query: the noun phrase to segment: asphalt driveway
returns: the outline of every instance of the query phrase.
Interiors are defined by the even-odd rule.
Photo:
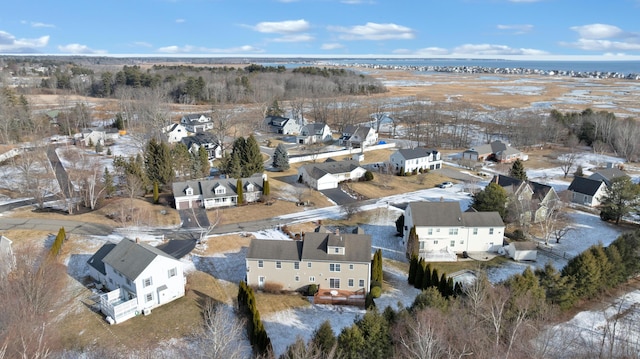
[[[324,195],[334,202],[338,205],[342,205],[352,203],[357,201],[346,193],[337,187],[336,189],[330,189],[319,191]]]

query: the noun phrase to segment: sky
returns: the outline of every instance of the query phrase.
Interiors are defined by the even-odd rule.
[[[0,54],[76,54],[118,56],[139,55],[151,56],[264,57],[306,56],[313,57],[480,58],[533,60],[537,59],[640,60],[640,0],[344,0],[112,0],[108,1],[52,0],[9,0],[2,5],[0,12]]]

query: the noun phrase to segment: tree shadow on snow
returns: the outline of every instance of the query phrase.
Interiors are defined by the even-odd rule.
[[[204,257],[196,255],[192,255],[192,260],[196,269],[209,274],[219,279],[234,283],[237,283],[245,279],[246,275],[246,263],[245,258],[249,247],[243,247],[237,252],[233,252],[218,254],[208,257]]]

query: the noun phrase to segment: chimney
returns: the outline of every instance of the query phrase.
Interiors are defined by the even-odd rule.
[[[136,237],[135,239],[135,243],[138,244],[140,243],[139,237]]]
[[[336,228],[335,233],[336,236],[339,236],[340,234],[339,228]]]

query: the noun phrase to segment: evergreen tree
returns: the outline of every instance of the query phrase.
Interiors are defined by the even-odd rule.
[[[420,258],[416,269],[416,273],[414,283],[414,287],[418,289],[421,289],[422,284],[423,280],[424,272],[426,264],[422,258]]]
[[[417,255],[412,255],[410,259],[409,269],[408,276],[408,282],[411,286],[415,283],[415,279],[418,263],[418,259]]]
[[[197,156],[195,157],[190,153],[188,149],[184,143],[179,142],[174,145],[171,150],[171,154],[172,162],[177,175],[181,179],[193,179],[200,176],[194,174],[195,167],[194,163]]]
[[[431,287],[431,280],[432,272],[431,267],[429,263],[427,263],[427,264],[424,271],[423,279],[421,287],[423,290],[428,288]]]
[[[120,131],[125,129],[123,117],[121,113],[117,113],[115,119],[114,124],[113,124],[116,129],[120,130]]]
[[[158,204],[159,202],[159,186],[157,181],[153,183],[153,200],[155,204]]]
[[[481,191],[474,195],[472,207],[477,211],[484,212],[494,211],[498,212],[503,219],[505,219],[507,214],[506,207],[508,196],[504,188],[493,182],[491,182]]]
[[[66,239],[66,233],[64,227],[61,227],[58,233],[53,242],[49,252],[51,257],[57,257],[59,254],[61,250],[63,243]]]
[[[342,330],[337,339],[339,355],[339,357],[347,359],[356,359],[367,358],[362,354],[367,344],[359,327],[354,324],[350,327],[346,327]]]
[[[281,116],[284,114],[284,110],[280,108],[279,104],[277,100],[274,100],[271,105],[267,110],[266,115],[269,116]]]
[[[513,164],[509,172],[509,176],[523,181],[527,181],[528,180],[524,166],[523,162],[519,159],[517,159]]]
[[[273,162],[272,164],[274,168],[281,171],[285,171],[290,168],[288,152],[284,144],[280,143],[277,146],[274,152],[273,158]]]
[[[436,287],[429,287],[419,293],[416,297],[413,303],[410,308],[412,312],[414,312],[428,308],[435,308],[445,312],[449,304],[446,298],[442,294]]]
[[[270,195],[270,185],[268,180],[266,179],[264,179],[263,182],[263,195],[268,196]]]
[[[371,267],[372,275],[372,281],[375,282],[379,283],[381,285],[383,281],[382,255],[382,253],[381,249],[377,249],[375,253],[372,262],[372,269]]]
[[[159,142],[153,137],[148,143],[144,155],[144,167],[146,171],[147,178],[152,182],[157,182],[164,185],[171,183],[174,176],[170,150],[167,144],[163,142]]]
[[[590,250],[586,250],[569,261],[562,271],[563,276],[570,276],[574,285],[574,293],[579,298],[591,298],[596,294],[602,280],[602,274],[600,271],[600,265]]]
[[[447,273],[442,273],[440,280],[438,284],[438,289],[443,296],[447,297],[447,293],[449,292],[448,287],[448,280],[446,274]]]
[[[246,139],[246,148],[245,152],[246,156],[246,162],[243,166],[243,177],[249,177],[255,174],[264,172],[264,163],[260,149],[258,144],[252,134]]]
[[[102,142],[100,141],[99,140],[95,147],[96,154],[97,153],[102,153],[104,149],[103,148]]]
[[[317,346],[318,348],[323,354],[325,356],[333,349],[337,342],[336,338],[330,323],[327,319],[318,327],[318,329],[314,332],[311,340],[313,344]]]
[[[439,288],[440,279],[439,274],[437,268],[434,268],[432,272],[431,282],[431,286],[434,287]]]
[[[107,147],[107,151],[106,154],[107,156],[111,156],[112,154],[111,147]]]
[[[419,252],[419,241],[415,225],[411,228],[407,241],[407,256],[418,256]]]
[[[569,309],[575,301],[575,297],[573,294],[573,284],[569,279],[569,277],[563,276],[555,268],[552,263],[547,263],[543,269],[536,270],[535,274],[538,279],[540,287],[545,291],[545,295],[547,302],[558,306],[564,310]]]
[[[574,177],[582,177],[584,176],[583,169],[582,165],[578,165],[574,173]]]
[[[392,357],[392,343],[388,324],[384,317],[376,310],[368,310],[361,319],[356,322],[356,326],[359,328],[366,343],[361,353],[361,357],[371,359],[384,359]]]
[[[114,182],[113,177],[109,171],[107,167],[106,166],[104,171],[103,178],[103,183],[105,190],[105,195],[108,197],[112,196],[115,193],[116,189],[114,185]]]
[[[242,179],[238,178],[236,182],[237,203],[239,205],[243,204],[244,203],[243,184]]]
[[[210,164],[208,156],[208,153],[204,146],[201,146],[198,150],[197,158],[199,166],[199,177],[205,177],[209,176],[210,172]]]
[[[634,184],[629,176],[622,176],[613,179],[610,186],[606,188],[600,204],[601,211],[600,216],[603,220],[614,220],[616,224],[619,224],[621,218],[640,206],[640,185]]]

